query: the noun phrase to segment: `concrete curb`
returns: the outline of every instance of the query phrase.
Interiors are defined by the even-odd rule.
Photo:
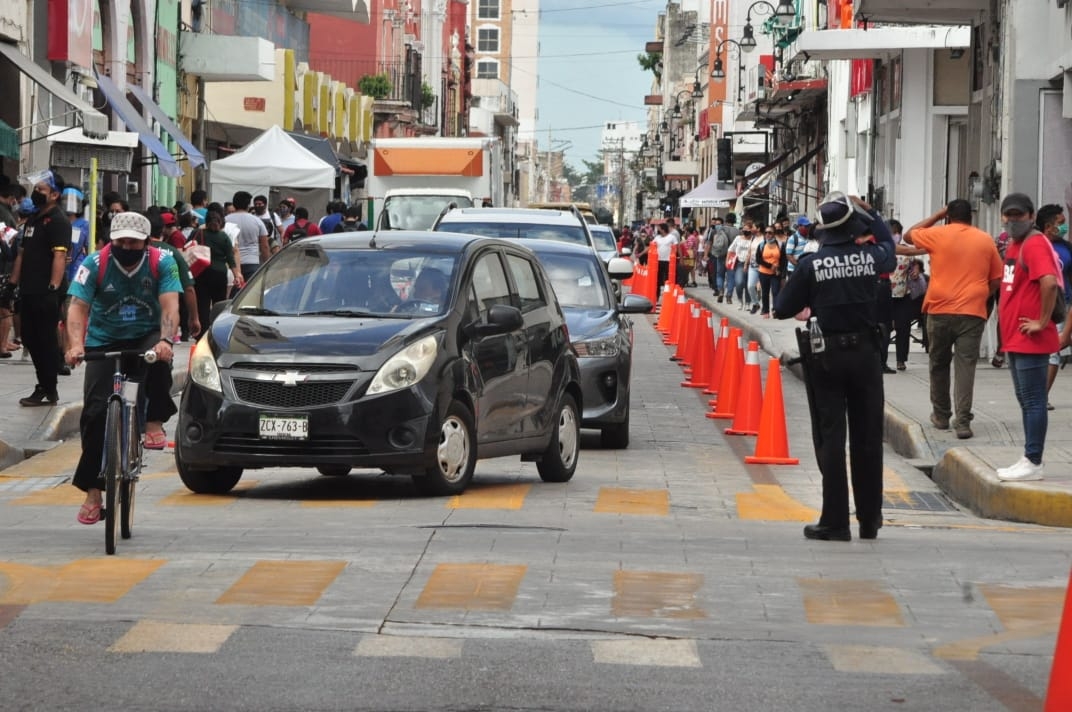
[[[1008,483],[998,480],[993,466],[973,448],[955,447],[946,452],[933,470],[933,479],[946,493],[978,515],[989,518],[1059,527],[1072,527],[1072,493],[1048,486],[1045,482]]]

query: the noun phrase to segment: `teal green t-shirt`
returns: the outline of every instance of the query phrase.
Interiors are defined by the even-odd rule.
[[[110,259],[102,280],[98,279],[101,255],[99,251],[88,256],[79,268],[68,290],[68,294],[91,305],[86,337],[86,347],[100,347],[124,340],[137,339],[159,331],[161,318],[160,295],[169,292],[182,293],[175,258],[161,250],[156,277],[154,277],[147,254],[135,272],[129,275],[114,259]]]

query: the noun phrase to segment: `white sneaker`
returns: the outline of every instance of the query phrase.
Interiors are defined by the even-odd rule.
[[[1019,462],[1011,467],[998,473],[998,478],[1003,481],[1030,481],[1043,479],[1043,467],[1041,463],[1036,465],[1025,458],[1023,461]]]
[[[1005,473],[1015,468],[1022,467],[1026,463],[1030,462],[1025,456],[1021,456],[1021,458],[1015,463],[1013,465],[1001,468],[997,468],[996,472],[999,478]]]

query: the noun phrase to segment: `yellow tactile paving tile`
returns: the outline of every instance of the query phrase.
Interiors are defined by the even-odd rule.
[[[879,582],[866,580],[850,580],[798,578],[797,582],[803,592],[805,613],[809,623],[825,625],[848,625],[894,627],[903,627],[904,623],[900,609],[895,599]]]
[[[4,475],[10,477],[53,477],[59,474],[73,472],[81,454],[81,444],[79,438],[74,438],[5,469]]]
[[[840,672],[874,674],[935,675],[946,674],[948,671],[937,665],[925,654],[909,649],[860,645],[825,645],[825,652],[835,670]]]
[[[213,654],[217,652],[239,626],[232,625],[172,623],[143,620],[138,622],[107,650],[111,653],[184,653]]]
[[[415,603],[416,609],[508,610],[512,607],[522,580],[527,570],[525,565],[471,564],[439,564],[432,573]]]
[[[598,513],[661,516],[667,516],[669,512],[669,492],[664,489],[634,489],[601,487],[593,511]]]
[[[898,473],[888,466],[883,466],[883,490],[884,494],[906,492],[911,491],[910,488],[904,480]]]
[[[452,659],[461,657],[463,645],[463,641],[459,639],[380,635],[367,635],[360,641],[353,654],[358,657],[401,657],[443,659]]]
[[[445,506],[452,509],[497,509],[518,510],[522,508],[527,495],[532,488],[532,484],[511,484],[474,485],[469,487],[463,495],[451,497]]]
[[[162,506],[224,506],[234,503],[238,497],[233,493],[248,490],[257,486],[258,480],[242,480],[233,488],[232,493],[221,495],[198,494],[184,488],[164,497],[159,500],[158,504]]]
[[[315,604],[322,594],[344,569],[347,562],[339,561],[258,561],[236,582],[216,600],[216,604],[232,604],[258,606],[309,606]]]
[[[979,589],[1005,630],[1000,632],[946,643],[933,649],[935,657],[951,660],[975,660],[983,649],[996,645],[1043,636],[1050,636],[1057,632],[1061,622],[1062,609],[1066,590],[1059,587],[1018,587],[998,585],[980,585]]]
[[[798,502],[787,494],[780,485],[754,484],[752,493],[740,493],[736,495],[738,517],[743,520],[811,522],[818,518],[819,512]]]
[[[80,506],[85,500],[86,494],[72,485],[64,484],[54,487],[35,491],[11,501],[10,505],[21,506]]]
[[[47,601],[52,602],[70,602],[111,603],[117,601],[134,587],[164,564],[166,560],[146,560],[109,557],[100,559],[81,559],[62,566],[34,566],[9,562],[0,562],[0,604],[29,604]]]
[[[702,667],[695,640],[644,639],[642,640],[614,640],[592,641],[590,645],[595,663],[604,664],[698,668]]]
[[[612,615],[619,617],[654,617],[678,619],[691,619],[706,618],[706,612],[697,605],[696,596],[704,581],[703,575],[674,573],[618,570],[614,573],[613,588],[614,592],[611,609]]]

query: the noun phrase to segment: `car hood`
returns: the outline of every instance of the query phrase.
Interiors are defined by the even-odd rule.
[[[563,312],[566,319],[571,341],[581,341],[608,335],[614,332],[618,324],[616,311],[611,309],[598,309],[563,306]]]
[[[350,317],[301,316],[254,316],[223,313],[213,322],[211,332],[221,356],[225,354],[239,358],[245,355],[290,355],[357,358],[373,356],[386,352],[392,354],[413,334],[427,330],[429,326],[438,322],[441,318],[401,319]]]

